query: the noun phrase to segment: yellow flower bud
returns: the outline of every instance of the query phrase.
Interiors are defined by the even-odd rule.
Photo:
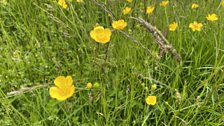
[[[91,89],[93,87],[92,83],[87,83],[86,86],[86,88]]]

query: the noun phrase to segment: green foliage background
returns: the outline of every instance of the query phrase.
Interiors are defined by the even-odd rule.
[[[97,23],[105,27],[111,28],[111,18],[100,7],[96,5],[90,0],[85,0],[84,4],[73,1],[67,1],[69,6],[68,9],[62,9],[54,0],[10,0],[5,4],[0,3],[0,121],[0,125],[4,126],[13,125],[30,125],[34,126],[45,125],[65,126],[70,125],[96,126],[103,125],[192,125],[220,126],[224,124],[224,45],[224,9],[217,0],[200,0],[196,1],[190,0],[183,1],[171,0],[169,6],[165,8],[159,6],[159,1],[144,1],[137,0],[131,4],[123,0],[106,1],[107,5],[114,13],[117,19],[125,19],[128,23],[128,27],[124,30],[152,51],[152,55],[118,32],[114,31],[110,43],[107,62],[104,64],[106,46],[95,42],[90,38],[89,33]],[[46,85],[53,86],[53,80],[60,75],[70,75],[74,78],[76,89],[74,96],[65,102],[59,102],[49,97],[48,88],[43,88],[11,97],[7,96],[7,92],[18,90],[24,87],[32,87],[38,85]],[[128,16],[142,17],[150,22],[167,35],[167,38],[177,51],[182,57],[182,61],[178,62],[169,54],[165,55],[160,60],[156,58],[159,54],[159,47],[155,43],[150,33],[149,33],[135,21]],[[194,21],[202,22],[204,26],[201,32],[192,32],[188,25]],[[157,104],[154,106],[148,106],[145,102],[145,98],[149,95],[153,95],[157,96]],[[208,13],[215,13],[220,16],[218,22],[210,22],[205,20]],[[85,89],[86,82],[99,82],[100,88],[89,90]],[[149,16],[145,14],[145,8],[149,5],[155,5],[156,9],[153,15]],[[168,25],[175,21],[179,24],[177,31],[173,32],[168,32]],[[130,15],[126,16],[122,15],[122,9],[126,6],[132,7],[133,11]],[[200,7],[196,10],[191,10],[191,4],[194,2],[198,3]],[[154,84],[157,84],[157,89],[152,91],[150,87]]]

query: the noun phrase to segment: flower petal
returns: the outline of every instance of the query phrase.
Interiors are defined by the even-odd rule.
[[[73,80],[71,76],[67,76],[66,79],[66,86],[71,86],[73,84]]]
[[[107,29],[106,27],[105,32],[109,37],[109,39],[112,33],[110,29],[108,27]]]
[[[50,96],[53,98],[57,98],[59,95],[59,89],[56,87],[51,87],[49,91]]]
[[[104,30],[104,27],[102,26],[96,26],[94,29],[94,31],[97,31],[95,32],[99,31]]]
[[[90,33],[91,38],[94,39],[95,39],[95,33],[93,29]]]
[[[60,101],[63,101],[71,97],[74,93],[75,89],[74,85],[73,85],[69,87],[68,87],[65,89],[60,89],[58,97],[56,99]]]
[[[64,87],[66,82],[66,78],[64,76],[61,76],[57,77],[54,81],[55,85],[60,88],[63,88]]]
[[[69,97],[67,97],[60,95],[56,98],[58,101],[63,101],[67,99]]]
[[[73,84],[69,89],[68,88],[69,93],[67,97],[69,98],[70,97],[74,94],[75,90],[75,88]]]

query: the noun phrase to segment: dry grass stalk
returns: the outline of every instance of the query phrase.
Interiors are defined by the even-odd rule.
[[[174,57],[176,60],[181,61],[181,57],[177,52],[175,48],[171,45],[161,32],[161,31],[157,29],[157,28],[146,21],[144,19],[140,18],[131,17],[131,19],[133,19],[137,21],[147,29],[153,36],[157,44],[159,44],[161,50],[160,55],[161,56],[165,53],[166,53],[170,52]]]
[[[7,96],[12,97],[10,96],[15,96],[21,94],[28,93],[26,92],[31,92],[37,89],[43,88],[49,86],[47,85],[36,85],[38,86],[29,87],[25,87],[15,91],[8,92],[7,95]]]

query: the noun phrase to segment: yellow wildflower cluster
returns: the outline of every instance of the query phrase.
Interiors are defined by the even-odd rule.
[[[90,33],[91,38],[95,40],[97,42],[102,43],[104,44],[109,42],[110,40],[111,34],[112,34],[111,30],[107,28],[105,30],[104,27],[100,26],[98,26],[94,28]],[[122,30],[127,26],[127,22],[126,22],[122,19],[121,19],[117,21],[113,21],[112,23],[112,27],[117,30]]]
[[[58,76],[54,81],[55,86],[51,87],[49,91],[49,93],[52,98],[56,98],[57,100],[61,101],[65,100],[69,98],[74,94],[75,90],[75,86],[74,86],[72,77],[70,76],[64,77],[66,76]],[[120,20],[116,20],[111,23],[112,28],[104,28],[103,26],[99,26],[99,25],[93,28],[89,33],[91,38],[95,41],[99,43],[105,44],[109,42],[110,42],[112,33],[112,31],[120,30],[124,30],[127,26],[128,25],[126,21],[122,19],[118,19]],[[203,23],[196,21],[190,22],[188,27],[194,32],[197,31],[201,31],[203,27]],[[148,96],[145,100],[145,102],[149,105],[155,105],[157,101],[157,97],[155,96]],[[214,22],[218,20],[220,18],[214,13],[209,13],[205,18],[209,21]],[[148,5],[144,13],[149,14],[147,15],[152,15],[155,10],[155,6],[153,5]],[[178,27],[178,23],[174,21],[175,22],[170,23],[169,26],[169,31],[176,31]],[[132,8],[128,7],[125,7],[122,11],[122,16],[130,14],[132,12]],[[66,9],[68,6],[65,0],[58,0],[58,4],[63,8]],[[98,87],[98,84],[87,83],[86,86],[87,89],[91,89],[95,87]],[[169,1],[167,0],[163,1],[159,4],[161,7],[165,7],[169,6]],[[195,9],[199,8],[199,4],[195,3],[193,3],[190,7],[196,11]],[[154,90],[156,89],[156,84],[151,87],[153,91]],[[83,0],[76,0],[76,2],[80,2],[79,3],[83,2]],[[132,0],[127,0],[127,2],[131,3],[134,1]],[[224,8],[224,0],[222,2],[221,0],[221,4]],[[114,28],[113,29],[113,30],[110,29]]]

